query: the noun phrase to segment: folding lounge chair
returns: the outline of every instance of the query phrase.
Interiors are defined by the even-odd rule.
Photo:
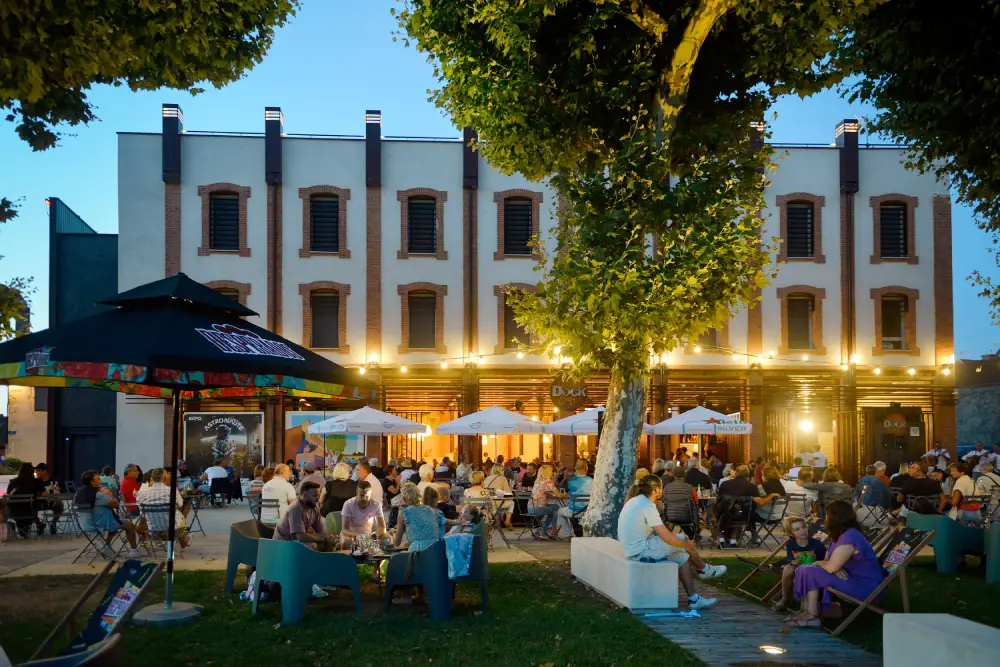
[[[773,533],[777,530],[780,529],[788,510],[788,501],[787,497],[780,497],[773,500],[770,506],[768,518],[764,519],[757,515],[755,521],[752,525],[753,539],[759,542],[760,546],[764,545],[767,539],[772,539],[779,543],[785,542]],[[763,537],[760,536],[763,531]]]
[[[905,528],[893,533],[890,540],[886,542],[878,559],[884,575],[882,583],[863,600],[856,599],[833,588],[826,588],[832,596],[857,606],[830,634],[837,637],[857,618],[864,609],[869,609],[881,615],[887,611],[876,605],[876,601],[894,580],[899,579],[904,614],[910,611],[905,572],[906,568],[919,553],[934,537],[934,531],[923,531]]]
[[[757,575],[766,572],[780,577],[784,566],[784,555],[789,538],[785,538],[764,560],[759,562],[737,555],[737,559],[755,567],[736,587],[738,591],[760,602],[765,602],[772,598],[780,589],[780,581],[772,587],[762,596],[758,596],[745,587],[746,583]],[[816,537],[828,547],[830,539],[822,532],[823,522],[816,518],[806,519],[810,537]]]

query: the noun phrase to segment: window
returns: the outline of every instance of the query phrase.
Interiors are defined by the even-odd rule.
[[[897,203],[883,203],[879,205],[880,227],[879,231],[880,251],[880,258],[885,259],[908,258],[907,213],[907,208],[905,204]]]
[[[240,303],[240,295],[239,290],[231,288],[216,288],[215,291],[219,294],[227,298]]]
[[[814,298],[810,295],[790,295],[787,299],[787,345],[789,350],[813,350],[813,336],[812,326],[814,306]]]
[[[786,257],[791,258],[810,258],[814,256],[815,250],[814,238],[815,234],[814,215],[814,207],[812,203],[806,202],[799,202],[787,204],[787,226],[785,242]]]
[[[699,347],[704,351],[713,350],[719,347],[718,342],[717,330],[713,328],[705,332],[700,335],[696,344]]]
[[[533,226],[532,221],[532,200],[524,198],[508,198],[504,204],[503,218],[504,232],[504,255],[530,255],[532,251],[531,242]]]
[[[210,195],[209,210],[209,246],[211,250],[234,251],[239,251],[239,211],[240,207],[238,193],[214,193]]]
[[[313,252],[327,252],[336,253],[340,251],[340,227],[339,210],[340,206],[339,197],[335,195],[312,195],[309,204],[310,234],[309,238],[310,246],[309,250]]]
[[[317,349],[340,349],[340,297],[338,293],[333,291],[313,291],[310,296],[311,322],[311,334],[310,347]]]
[[[408,296],[409,329],[408,344],[409,349],[433,349],[437,348],[436,333],[436,306],[437,296],[434,292],[426,291],[411,291]]]
[[[512,349],[520,347],[525,347],[530,345],[530,335],[525,328],[516,321],[513,307],[507,301],[507,295],[505,295],[504,302],[503,339],[502,343],[505,349]]]
[[[436,254],[437,201],[430,197],[410,197],[407,203],[407,248],[408,254]]]
[[[882,350],[907,350],[905,331],[905,316],[908,309],[908,301],[905,296],[897,295],[884,295],[881,300]]]

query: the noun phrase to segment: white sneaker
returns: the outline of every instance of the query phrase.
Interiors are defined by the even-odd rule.
[[[314,584],[312,587],[312,598],[324,598],[328,596],[328,593],[320,588],[320,587]]]
[[[128,558],[139,558],[141,554],[140,549],[136,548],[131,548],[127,553]]]
[[[698,600],[694,602],[689,603],[689,610],[696,610],[705,609],[714,606],[717,602],[717,598],[708,598],[700,596]]]
[[[698,578],[704,580],[719,578],[726,574],[727,570],[727,567],[722,565],[716,565],[706,564],[705,570],[697,573]]]

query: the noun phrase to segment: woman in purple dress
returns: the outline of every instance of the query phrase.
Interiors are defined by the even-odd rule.
[[[795,571],[794,586],[795,598],[801,601],[801,610],[786,620],[791,627],[816,628],[821,627],[820,612],[831,604],[831,595],[826,588],[831,587],[862,601],[883,581],[883,573],[874,550],[859,530],[856,515],[850,503],[838,499],[826,505],[825,530],[833,541],[827,551],[827,558],[808,566],[801,566]]]

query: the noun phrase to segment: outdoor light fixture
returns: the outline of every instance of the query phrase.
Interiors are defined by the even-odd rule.
[[[364,366],[362,366],[358,368],[358,372],[362,375],[365,375],[367,370],[368,369]]]
[[[739,355],[737,353],[733,353],[732,355],[732,359],[734,360],[738,360],[739,359]]]
[[[559,412],[559,408],[557,407],[553,407],[552,411],[554,412],[552,413],[557,413]]]
[[[876,375],[880,375],[881,373],[882,372],[880,367],[876,367],[873,369],[873,373]]]
[[[665,352],[663,352],[660,356],[660,363],[664,365],[668,364],[669,360],[669,354]]]
[[[942,368],[942,374],[946,376],[950,375],[951,371],[951,369],[947,367],[946,366],[943,370]]]
[[[481,439],[481,441],[483,445],[487,445],[488,443],[488,439],[486,436],[482,436]]]
[[[804,361],[808,361],[809,358],[808,355],[802,355],[801,360]]]
[[[774,351],[773,349],[769,351],[768,356],[773,359],[776,355],[775,349]]]
[[[406,365],[405,364],[400,367],[400,372],[402,373],[406,373],[407,371],[408,370]]]
[[[529,418],[533,421],[538,421],[538,417],[534,416],[533,416]]]
[[[546,444],[550,443],[552,441],[551,440],[550,436],[546,434],[547,435],[543,435],[542,442]]]
[[[523,359],[524,355],[524,353],[519,351],[518,353],[517,351],[516,357],[519,359]]]
[[[851,355],[851,363],[856,364],[858,363],[859,358],[857,354],[856,353]]]
[[[808,419],[803,419],[798,422],[798,427],[800,431],[808,433],[813,431],[814,425],[812,421]]]
[[[375,364],[379,363],[378,362],[378,357],[376,353],[372,352],[370,356],[370,363]]]
[[[849,366],[846,364],[841,364],[840,368],[841,368],[842,371],[847,371],[849,370]]]
[[[770,655],[781,655],[787,652],[782,648],[775,646],[765,645],[758,648],[762,651]]]
[[[907,370],[908,374],[912,376],[916,374],[916,370],[912,367]]]
[[[695,346],[694,348],[694,352],[696,353],[700,353],[701,351],[701,347],[699,346]]]
[[[448,364],[447,363],[446,361],[442,361],[440,364],[440,366],[442,369],[446,369]]]
[[[427,436],[431,436],[432,435],[432,431],[430,426],[427,426],[423,435]]]
[[[954,354],[950,354],[949,357],[948,363],[953,365],[955,362],[955,356]]]

